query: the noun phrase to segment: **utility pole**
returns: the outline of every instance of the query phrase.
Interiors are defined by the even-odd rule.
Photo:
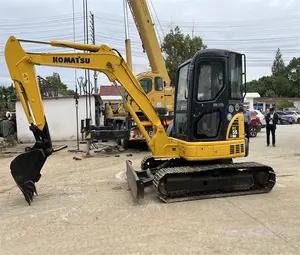
[[[88,76],[88,91],[89,97],[88,95],[89,103],[89,118],[92,119],[91,108],[91,90],[90,75],[90,71],[88,68],[87,72]],[[86,0],[85,5],[85,10],[86,14],[85,12],[86,24],[86,42],[88,45],[89,41],[88,24],[88,5],[87,0]]]
[[[127,0],[123,0],[124,16],[125,34],[125,39],[126,55],[127,63],[130,69],[132,70],[132,59],[131,48],[131,44],[129,34],[129,30],[128,13],[127,4]]]
[[[193,21],[192,34],[192,38],[194,38],[194,19]]]
[[[95,30],[94,15],[91,11],[90,13],[90,32],[92,44],[96,45],[95,34]],[[96,71],[94,71],[94,91],[96,95],[98,93],[97,84],[97,80],[98,76]]]
[[[83,22],[84,38],[84,44],[86,44],[87,43],[86,38],[86,11],[85,12],[86,7],[85,0],[83,0]],[[86,92],[85,96],[86,102],[86,120],[88,117],[88,96]],[[84,77],[86,82],[87,78],[87,71],[86,69],[84,70],[85,74]],[[86,52],[85,49],[84,52]],[[84,87],[83,90],[84,92]]]

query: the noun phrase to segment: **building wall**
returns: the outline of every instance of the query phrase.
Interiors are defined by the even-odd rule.
[[[253,107],[254,103],[254,99],[252,98],[245,98],[244,103],[244,104],[248,110],[251,110],[255,108],[253,108],[254,106]]]
[[[254,104],[255,98],[259,98],[261,96],[258,93],[254,92],[249,92],[251,93],[246,93],[244,100],[244,103],[248,110],[253,110],[254,108]]]
[[[71,140],[77,140],[76,121],[76,114],[75,101],[72,97],[70,98],[58,98],[44,99],[43,101],[44,109],[47,120],[52,141]],[[29,129],[29,124],[23,110],[21,103],[18,101],[16,104],[16,109],[17,131],[18,139],[23,142],[35,142],[34,137],[32,133]],[[79,121],[78,125],[79,131],[79,135],[81,138],[80,127],[80,120],[86,118],[86,101],[85,97],[80,97],[78,101],[78,117]],[[95,98],[91,96],[92,119],[92,123],[95,124]]]
[[[269,109],[273,107],[276,107],[276,102],[262,102],[258,101],[260,102],[254,102],[254,109],[261,110],[259,111],[265,112]],[[293,102],[294,104],[294,108],[299,109],[300,109],[300,103],[299,101],[295,101]]]

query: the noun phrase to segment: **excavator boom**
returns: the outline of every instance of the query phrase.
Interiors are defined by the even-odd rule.
[[[105,73],[109,80],[113,82],[118,82],[122,84],[127,92],[145,114],[155,129],[152,138],[150,138],[144,127],[129,103],[126,106],[131,115],[134,119],[142,133],[148,143],[153,155],[160,157],[163,156],[170,157],[175,155],[170,146],[172,146],[166,134],[160,119],[156,113],[151,103],[133,74],[120,54],[114,52],[114,50],[105,45],[99,46],[68,42],[52,41],[49,44],[54,47],[71,48],[80,50],[91,51],[87,53],[26,53],[19,42],[46,43],[26,40],[19,40],[12,36],[8,40],[5,49],[5,57],[8,68],[24,110],[26,116],[36,140],[35,145],[31,148],[27,148],[26,152],[16,157],[11,164],[11,172],[14,179],[24,195],[29,204],[36,192],[35,183],[39,180],[41,176],[40,172],[47,158],[53,153],[51,139],[38,85],[34,65],[53,66],[57,66],[69,68],[78,68],[94,70]]]

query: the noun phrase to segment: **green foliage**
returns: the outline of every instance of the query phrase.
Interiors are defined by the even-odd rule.
[[[67,85],[62,82],[59,74],[54,72],[52,76],[47,76],[45,79],[50,83],[58,87],[58,90],[60,94],[65,95],[73,95],[74,93],[74,91],[68,89]]]
[[[268,76],[264,76],[256,80],[251,81],[247,83],[247,92],[257,92],[263,97],[300,97],[300,58],[293,58],[286,67],[285,65],[279,48],[276,53],[275,59],[272,66],[272,75]]]
[[[7,87],[3,86],[0,86],[0,112],[13,111],[15,108],[15,103],[17,99],[17,94],[15,89],[13,85]]]
[[[300,97],[300,58],[296,58],[294,57],[290,62],[286,68],[286,70],[287,78],[289,79],[292,90],[295,96]]]
[[[184,35],[180,30],[177,25],[173,31],[173,29],[166,35],[162,44],[162,49],[166,56],[166,66],[171,80],[174,81],[178,67],[180,64],[189,59],[195,54],[197,50],[207,48],[207,46],[203,44],[202,38],[197,36],[193,37],[192,39],[190,35]]]
[[[279,110],[284,110],[286,108],[292,108],[294,107],[294,103],[291,101],[285,101],[279,100],[281,101],[277,101],[276,104],[276,108]]]
[[[272,70],[272,75],[277,76],[278,76],[282,75],[285,69],[285,66],[280,49],[278,48],[277,52],[276,53],[275,60],[273,61]]]

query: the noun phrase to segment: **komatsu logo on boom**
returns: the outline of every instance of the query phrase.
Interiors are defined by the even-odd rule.
[[[89,64],[90,62],[90,58],[73,57],[53,57],[53,63],[72,63]]]

